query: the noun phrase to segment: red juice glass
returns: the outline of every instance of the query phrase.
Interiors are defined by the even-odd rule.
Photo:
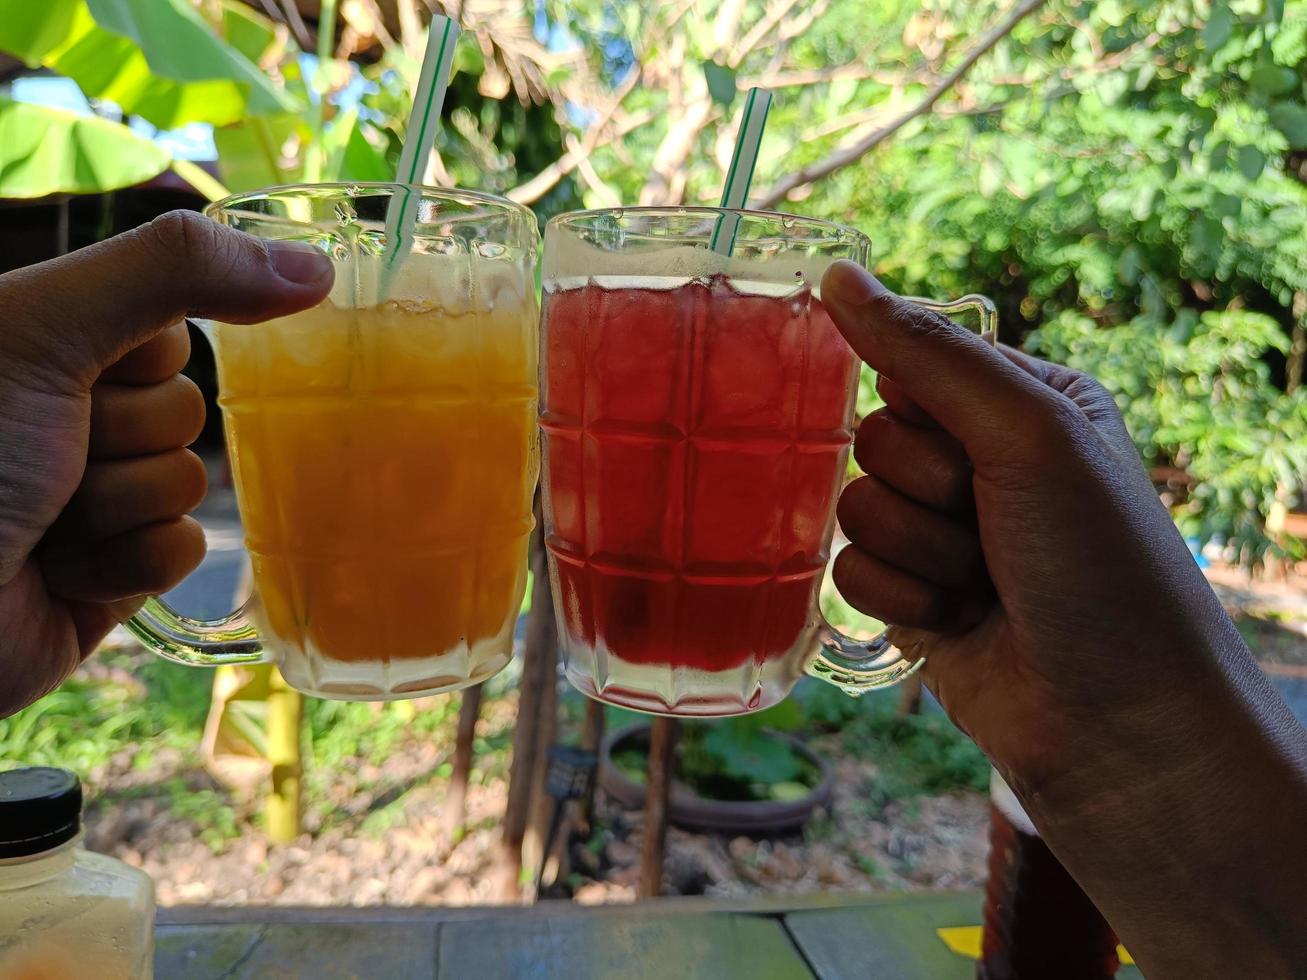
[[[708,208],[633,208],[565,214],[548,223],[545,239],[541,406],[545,453],[543,500],[549,567],[566,673],[589,696],[637,710],[674,715],[721,716],[760,710],[784,698],[805,669],[853,692],[895,683],[915,667],[882,635],[867,643],[846,638],[823,621],[816,601],[829,557],[837,497],[846,471],[858,381],[858,362],[821,304],[818,285],[825,268],[839,257],[865,263],[870,242],[862,234],[840,225],[787,215]],[[723,225],[735,233],[729,257],[708,247]]]

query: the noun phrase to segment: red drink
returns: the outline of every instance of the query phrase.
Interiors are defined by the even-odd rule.
[[[543,410],[547,538],[564,643],[597,651],[597,662],[618,677],[622,664],[716,672],[749,666],[760,676],[765,663],[814,646],[816,596],[828,558],[835,504],[845,466],[857,377],[854,356],[807,285],[740,284],[718,275],[705,279],[646,278],[583,284],[546,293]],[[759,706],[745,701],[735,711]]]

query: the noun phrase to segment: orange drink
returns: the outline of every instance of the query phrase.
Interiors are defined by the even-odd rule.
[[[257,326],[216,325],[215,332],[223,414],[243,521],[266,632],[309,658],[345,665],[385,664],[401,685],[407,663],[421,671],[434,652],[456,652],[469,658],[472,676],[497,670],[511,650],[511,635],[523,594],[533,488],[537,470],[533,304],[450,315],[428,304],[393,301],[362,310],[323,307]]]
[[[152,598],[129,626],[162,655],[193,664],[275,662],[292,687],[322,697],[386,700],[452,690],[486,679],[508,663],[523,592],[538,462],[536,257],[539,238],[534,215],[507,200],[469,192],[387,184],[319,185],[269,189],[231,198],[208,209],[214,219],[264,239],[307,241],[332,256],[336,279],[328,298],[313,309],[259,324],[207,323],[218,367],[220,401],[255,589],[245,608],[217,621],[193,621]],[[396,233],[386,221],[393,199],[413,218]]]

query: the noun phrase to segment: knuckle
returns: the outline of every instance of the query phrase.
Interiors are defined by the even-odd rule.
[[[161,255],[164,261],[175,266],[180,266],[199,277],[201,281],[220,282],[228,278],[241,260],[241,242],[236,236],[224,233],[219,226],[199,213],[185,210],[176,210],[157,217],[145,227],[145,232],[155,252]]]
[[[1046,459],[1050,453],[1057,458],[1079,456],[1088,436],[1089,422],[1081,409],[1068,398],[1055,393],[1051,398],[1042,399],[1035,411],[1027,413],[1027,433],[1040,457]]]
[[[214,225],[196,212],[185,210],[175,210],[154,218],[145,228],[146,233],[152,240],[154,245],[172,259],[187,259],[204,254],[211,248],[214,236]]]

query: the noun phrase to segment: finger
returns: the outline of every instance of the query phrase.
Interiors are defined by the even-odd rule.
[[[877,375],[877,390],[888,407],[897,416],[907,422],[922,427],[938,428],[939,424],[926,413],[904,393],[902,389],[885,375]]]
[[[169,452],[123,460],[90,463],[76,492],[46,536],[46,541],[53,546],[75,542],[84,543],[113,537],[136,528],[180,517],[194,510],[203,500],[207,485],[207,476],[203,462],[190,450],[176,449]]]
[[[93,603],[75,602],[69,604],[82,658],[91,655],[113,628],[125,622],[138,612],[144,603],[144,597],[133,597],[108,603]]]
[[[198,437],[204,425],[206,410],[203,395],[193,381],[181,375],[174,376],[158,384],[137,387],[98,383],[92,387],[89,452],[91,459],[112,459],[158,453],[188,445]]]
[[[52,260],[0,276],[0,303],[11,323],[24,324],[24,337],[6,338],[23,355],[59,369],[67,377],[86,385],[104,369],[181,317],[194,315],[241,323],[256,322],[302,310],[324,299],[335,277],[328,256],[305,242],[268,242],[218,224],[190,211],[174,211],[134,230]]]
[[[112,602],[133,597],[159,594],[172,588],[200,563],[205,553],[205,539],[200,525],[191,518],[183,517],[142,527],[83,547],[52,549],[42,555],[41,567],[49,590],[66,601]]]
[[[960,600],[950,591],[929,583],[863,552],[853,545],[841,550],[834,562],[832,572],[833,580],[840,593],[852,607],[887,624],[939,633],[956,631],[982,619],[988,607],[975,600]]]
[[[151,385],[164,381],[184,368],[190,356],[191,345],[188,326],[184,320],[169,326],[143,344],[131,350],[101,374],[99,381],[121,385]]]
[[[878,410],[862,421],[855,436],[854,458],[864,472],[881,479],[900,493],[930,508],[954,515],[970,514],[974,510],[972,496],[972,467],[960,444],[943,430],[936,428],[922,428],[905,423],[892,411]]]
[[[962,442],[973,462],[1028,454],[1046,446],[1048,431],[1063,429],[1065,412],[1050,411],[1059,396],[975,334],[936,314],[893,294],[865,270],[850,261],[834,261],[823,277],[822,298],[836,325],[859,356],[875,370],[890,377],[912,401]]]
[[[842,530],[851,543],[862,551],[934,585],[957,590],[979,590],[987,580],[978,534],[974,527],[924,507],[903,496],[875,477],[864,477],[849,484],[841,494],[837,507],[837,514]]]

